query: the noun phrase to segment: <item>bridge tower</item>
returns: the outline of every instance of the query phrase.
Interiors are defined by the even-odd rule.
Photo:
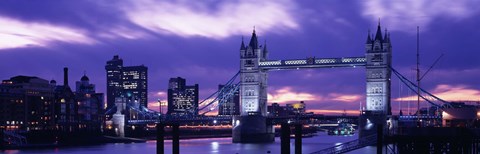
[[[267,111],[267,70],[259,68],[259,63],[266,60],[268,53],[265,43],[263,47],[259,46],[258,39],[254,28],[250,41],[248,45],[245,45],[242,37],[242,41],[240,49],[240,116],[233,117],[233,142],[249,143],[256,142],[274,142],[274,130],[272,125],[267,125],[266,121]]]
[[[362,109],[359,124],[360,128],[359,137],[367,136],[376,133],[377,126],[387,126],[386,120],[391,114],[391,105],[390,101],[391,93],[391,70],[390,68],[392,60],[392,47],[389,34],[385,29],[385,33],[382,37],[381,27],[379,23],[374,37],[368,34],[366,44],[366,84],[366,110]]]

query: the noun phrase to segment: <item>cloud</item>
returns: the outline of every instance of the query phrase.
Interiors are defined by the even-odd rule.
[[[162,102],[161,103],[163,112],[165,113],[167,109],[168,104],[167,103],[167,93],[164,91],[152,91],[154,92],[149,92],[148,95],[149,100],[148,104],[148,108],[152,110],[159,111],[161,110],[159,108],[160,104],[158,101]]]
[[[282,33],[286,30],[297,29],[299,26],[295,20],[293,13],[297,6],[289,0],[273,1],[228,1],[216,3],[211,3],[203,1],[166,1],[141,0],[137,1],[132,1],[113,3],[94,2],[95,6],[100,6],[109,10],[119,11],[118,16],[121,20],[115,20],[107,24],[96,19],[92,19],[88,20],[93,27],[76,28],[60,25],[61,21],[46,19],[41,22],[25,21],[0,15],[0,49],[18,48],[31,46],[50,47],[55,43],[62,42],[87,45],[98,44],[108,40],[125,39],[133,40],[138,39],[152,39],[157,34],[175,35],[183,37],[190,37],[197,36],[217,39],[221,39],[235,35],[247,34],[255,25],[262,33],[273,32]],[[75,23],[76,27],[83,24]]]
[[[157,101],[151,101],[153,102],[148,102],[148,109],[156,111],[160,111],[160,107],[159,109],[160,103]],[[162,113],[166,113],[168,109],[167,100],[161,100],[162,104]]]
[[[437,0],[433,1],[423,0],[408,0],[394,1],[372,0],[363,2],[363,10],[362,15],[367,18],[375,22],[379,18],[381,18],[381,22],[389,27],[390,30],[397,30],[415,33],[413,29],[417,26],[423,27],[428,25],[437,18],[447,18],[452,21],[464,19],[472,16],[479,11],[476,7],[480,5],[480,1],[462,0],[450,1],[452,0]]]
[[[328,95],[329,100],[343,102],[357,102],[362,99],[364,98],[360,95],[352,94],[344,94],[332,93]]]
[[[272,95],[271,93],[267,94],[267,97],[269,102],[282,103],[294,102],[305,101],[322,100],[323,98],[309,93],[295,92],[293,91],[291,87],[283,87],[283,88],[276,90]]]
[[[470,88],[466,86],[462,85],[449,85],[441,84],[443,85],[438,85],[431,93],[436,96],[444,100],[449,101],[480,101],[480,90]],[[418,96],[414,95],[410,96],[398,98],[394,99],[394,101],[416,101]]]
[[[110,39],[124,38],[127,39],[141,39],[150,38],[151,36],[143,31],[141,30],[130,28],[128,28],[124,26],[113,26],[115,27],[110,27],[102,29],[102,32],[99,33],[98,36],[103,38]]]
[[[225,1],[214,4],[209,4],[203,1],[163,1],[141,0],[123,4],[120,6],[130,21],[144,28],[157,33],[178,35],[184,37],[201,36],[216,39],[222,39],[233,35],[244,34],[254,26],[255,26],[263,32],[272,31],[280,31],[286,29],[295,29],[299,27],[292,14],[292,9],[296,8],[295,4],[287,0],[275,1],[255,1],[251,0],[241,1]]]
[[[268,102],[283,103],[289,103],[303,101],[321,102],[325,103],[340,102],[357,102],[364,98],[361,95],[353,94],[329,93],[324,95],[320,94],[315,94],[304,92],[295,92],[292,88],[287,86],[288,87],[283,87],[277,90],[276,90],[272,93],[267,94],[268,100]]]
[[[44,23],[30,22],[26,22],[19,20],[14,19],[0,16],[0,49],[17,48],[21,47],[34,46],[48,46],[55,42],[63,42],[79,44],[96,44],[95,40],[92,39],[87,36],[85,31],[78,29],[67,27]]]

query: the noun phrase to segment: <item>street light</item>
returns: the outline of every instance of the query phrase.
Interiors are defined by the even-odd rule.
[[[156,100],[158,101],[160,110],[160,114],[162,114],[162,101],[161,103],[160,99]]]

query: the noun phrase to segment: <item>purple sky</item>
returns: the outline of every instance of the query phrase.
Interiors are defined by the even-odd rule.
[[[446,0],[426,1],[411,0],[386,3],[380,0],[340,2],[336,1],[299,1],[287,0],[265,1],[244,0],[222,1],[215,0],[197,1],[158,1],[148,0],[102,1],[86,0],[88,1],[0,1],[0,79],[6,79],[18,75],[27,75],[62,81],[62,68],[66,66],[70,68],[70,81],[78,81],[85,70],[92,83],[96,84],[98,92],[105,92],[106,87],[105,62],[117,54],[124,59],[124,65],[146,65],[149,69],[149,98],[152,103],[157,99],[166,100],[165,93],[169,77],[186,77],[188,85],[198,83],[202,99],[216,90],[218,84],[225,82],[239,70],[239,49],[242,36],[248,41],[254,25],[261,44],[266,40],[268,45],[270,59],[290,59],[312,57],[343,57],[364,55],[364,44],[369,30],[375,31],[380,17],[383,32],[386,27],[390,33],[393,46],[393,67],[408,77],[413,77],[415,64],[416,34],[416,26],[420,26],[421,69],[424,73],[439,55],[445,54],[435,67],[424,79],[421,86],[447,100],[480,100],[480,1],[461,0],[455,1]],[[305,100],[309,109],[314,109],[318,112],[352,110],[358,110],[360,102],[365,103],[365,68],[338,68],[334,69],[296,70],[270,72],[269,78],[269,102],[286,103]],[[400,86],[396,77],[392,77],[392,105],[394,113],[398,113],[399,101],[402,108],[407,108],[409,93],[404,86]]]

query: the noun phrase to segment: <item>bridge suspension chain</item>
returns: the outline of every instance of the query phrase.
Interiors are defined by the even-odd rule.
[[[217,97],[212,101],[201,109],[204,109],[209,106],[211,106],[208,110],[202,113],[201,114],[201,115],[205,115],[207,113],[212,111],[219,106],[223,104],[229,99],[233,96],[236,91],[239,90],[240,84],[241,83],[238,83],[230,85],[226,85],[221,89],[225,89],[218,93],[218,97]],[[216,103],[214,102],[219,101]]]
[[[209,107],[210,107],[206,112],[205,110],[202,114],[201,112],[200,115],[204,115],[209,112],[214,110],[217,106],[218,106],[225,101],[222,101],[231,97],[235,91],[236,90],[238,90],[239,86],[239,82],[235,83],[234,82],[240,73],[240,71],[238,71],[235,75],[224,84],[224,86],[200,102],[199,101],[199,106],[202,105],[202,107],[199,107],[198,110],[199,111],[203,110]]]
[[[401,81],[411,90],[416,94],[426,101],[434,106],[441,107],[443,107],[442,106],[432,102],[432,101],[421,95],[414,89],[418,87],[416,84],[409,80],[408,79],[393,68],[389,66],[392,71],[400,80]],[[452,107],[451,102],[446,101],[430,93],[422,88],[418,88],[423,92],[426,93],[426,94],[434,99],[439,101],[443,103],[449,107]]]

